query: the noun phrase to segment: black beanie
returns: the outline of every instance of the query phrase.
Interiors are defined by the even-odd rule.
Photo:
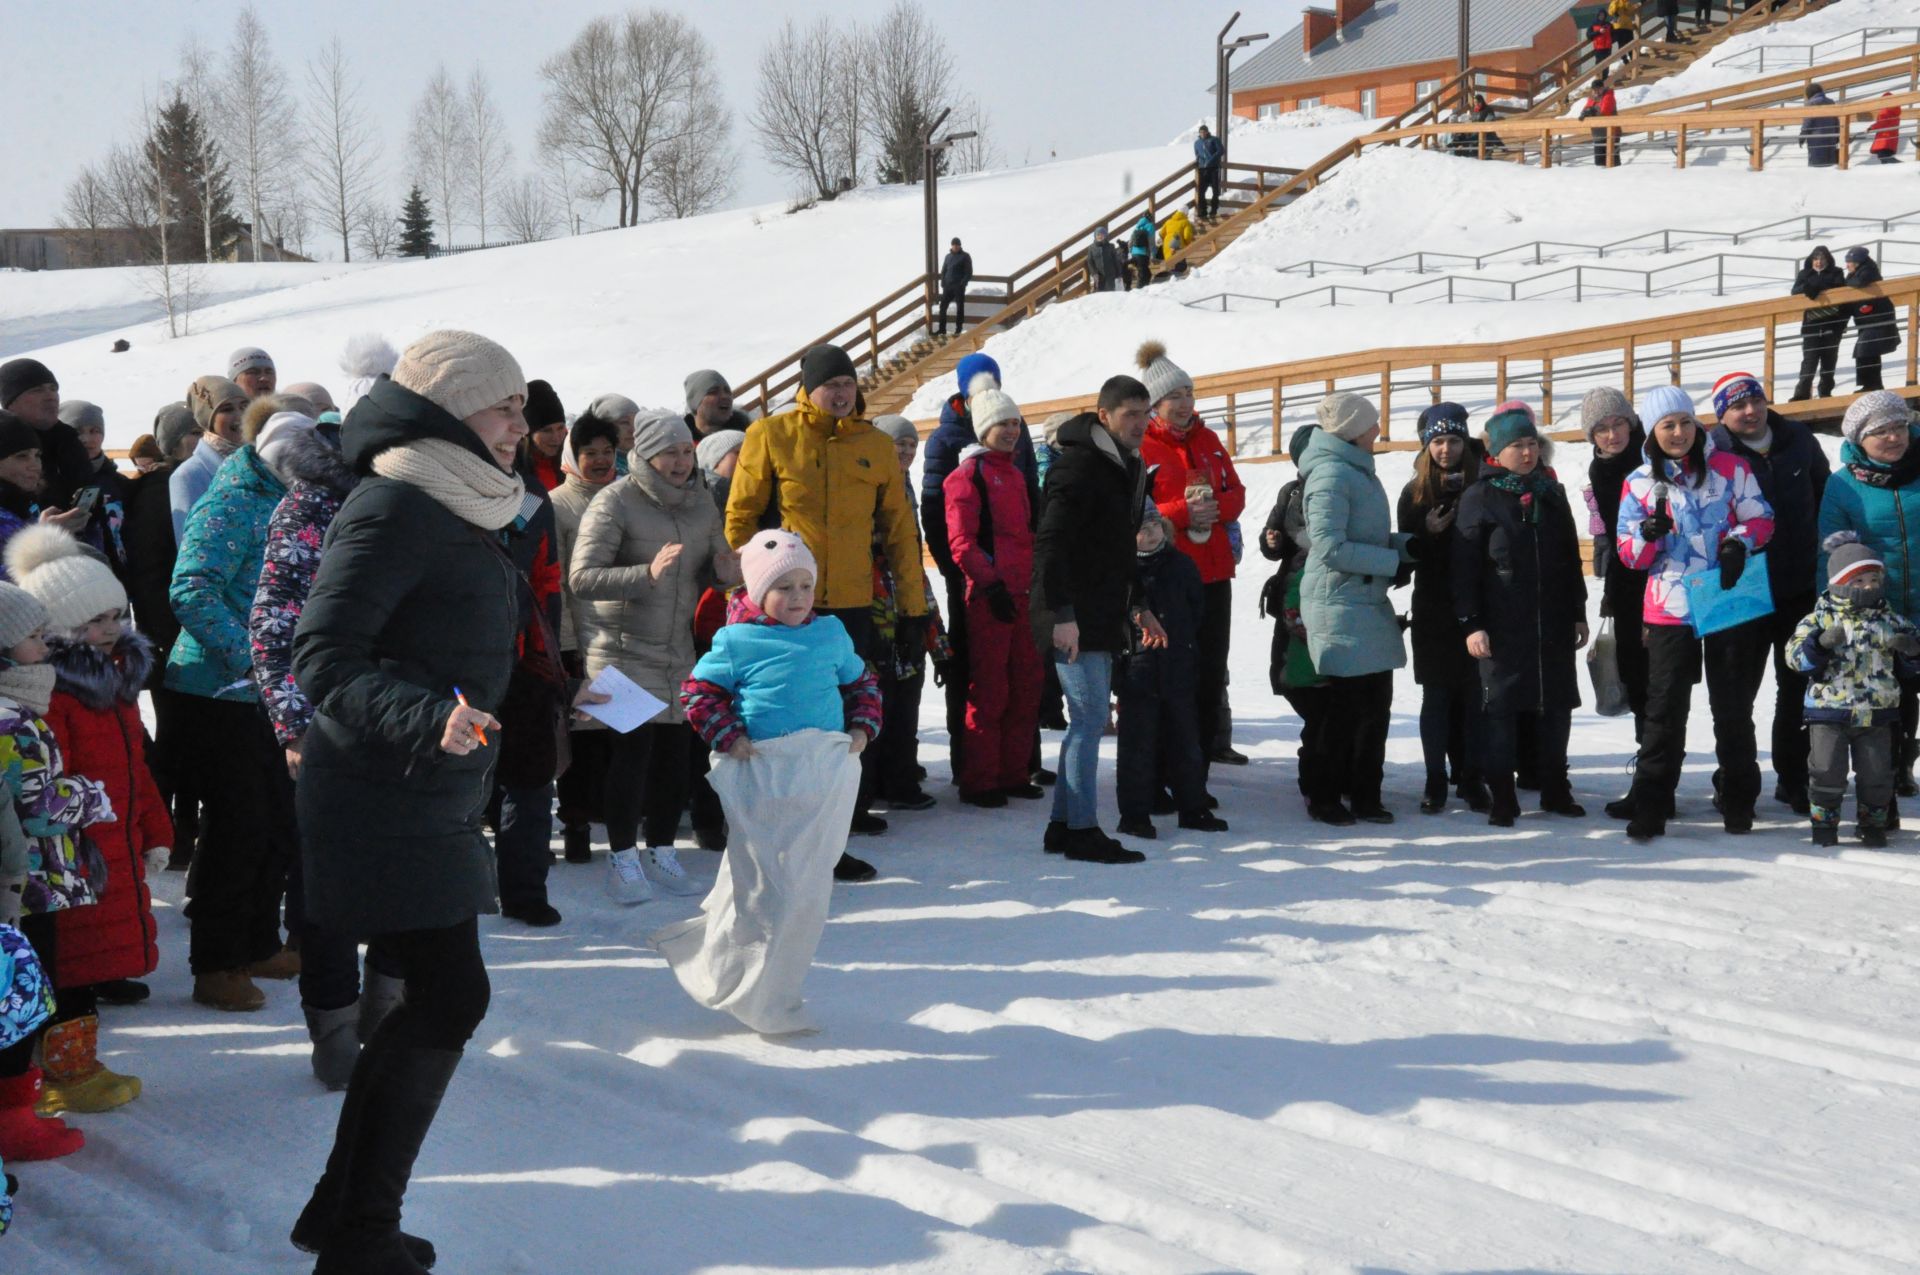
[[[565,421],[566,414],[557,394],[548,382],[541,380],[528,380],[524,415],[530,430],[537,431]]]
[[[4,408],[25,392],[44,385],[57,385],[57,379],[44,364],[29,358],[18,358],[0,365],[0,408]]]
[[[605,440],[613,445],[617,453],[619,446],[619,428],[615,422],[596,416],[591,411],[582,413],[572,426],[568,437],[573,456],[578,457],[586,447],[597,441]]]
[[[40,433],[22,419],[10,412],[0,411],[0,460],[27,450],[41,448],[43,444]]]
[[[810,348],[803,357],[801,365],[802,386],[810,393],[827,382],[841,376],[858,379],[857,370],[849,355],[839,347],[828,343]]]

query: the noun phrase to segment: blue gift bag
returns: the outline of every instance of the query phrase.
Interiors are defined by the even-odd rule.
[[[1742,577],[1731,590],[1721,589],[1718,566],[1684,577],[1683,583],[1688,598],[1690,623],[1697,636],[1705,637],[1771,614],[1773,607],[1765,553],[1749,555]]]

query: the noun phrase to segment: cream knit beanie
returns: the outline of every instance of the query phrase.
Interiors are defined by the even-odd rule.
[[[517,361],[504,347],[478,334],[456,330],[441,330],[427,334],[406,348],[392,372],[393,382],[433,402],[455,418],[462,420],[515,395],[525,398],[528,384]]]
[[[127,608],[127,594],[107,564],[96,557],[68,531],[50,524],[33,524],[23,528],[7,542],[4,558],[9,576],[44,606],[49,628],[68,633],[107,611]]]

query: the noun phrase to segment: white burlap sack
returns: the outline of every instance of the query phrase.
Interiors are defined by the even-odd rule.
[[[687,992],[701,1004],[728,1012],[758,1033],[781,1034],[815,1029],[803,1010],[801,987],[824,929],[833,883],[832,869],[845,849],[861,774],[860,758],[850,753],[848,734],[810,730],[755,743],[756,755],[744,763],[716,753],[709,779],[729,820],[729,842],[720,871],[698,917],[661,928],[650,936]]]

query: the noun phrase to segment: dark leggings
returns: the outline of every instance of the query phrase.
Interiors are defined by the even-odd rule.
[[[383,1021],[381,1034],[391,1033],[393,1046],[461,1051],[485,1017],[490,1003],[490,984],[478,939],[477,917],[447,927],[386,933],[374,941],[399,970],[405,982],[405,998]]]
[[[1385,749],[1391,720],[1392,672],[1385,671],[1361,676],[1327,678],[1327,732],[1325,737],[1327,766],[1318,773],[1317,791],[1309,794],[1311,801],[1330,805],[1339,802],[1343,788],[1350,794],[1355,810],[1370,811],[1380,807]]]
[[[687,801],[689,777],[689,728],[683,723],[653,722],[616,737],[612,743],[604,799],[610,848],[615,851],[634,848],[642,831],[647,846],[670,847],[674,844],[681,813]]]
[[[1481,688],[1477,680],[1466,678],[1446,682],[1437,677],[1423,684],[1419,724],[1427,785],[1444,791],[1449,775],[1449,761],[1454,785],[1463,785],[1482,778]]]

